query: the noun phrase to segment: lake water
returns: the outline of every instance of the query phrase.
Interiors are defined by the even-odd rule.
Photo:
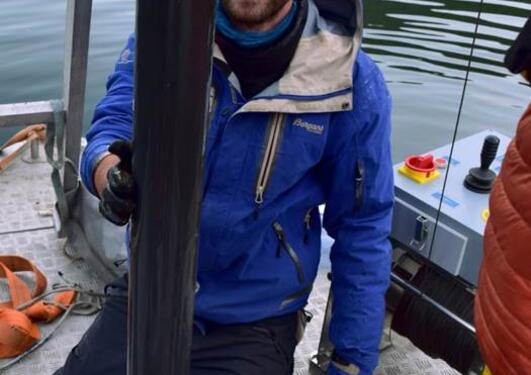
[[[376,60],[384,72],[394,99],[394,156],[397,161],[412,152],[423,152],[452,140],[476,19],[480,5],[480,0],[367,0],[365,16],[365,48]],[[65,0],[0,0],[0,103],[40,100],[60,97],[64,35]],[[511,136],[519,117],[531,99],[531,90],[520,77],[510,75],[502,65],[504,53],[531,12],[531,0],[485,0],[481,8],[482,14],[469,82],[458,132],[460,138],[490,127]],[[87,87],[87,100],[85,126],[89,126],[94,105],[104,92],[105,81],[128,35],[134,28],[134,0],[94,0],[94,4]],[[1,130],[0,140],[8,135],[9,131]]]

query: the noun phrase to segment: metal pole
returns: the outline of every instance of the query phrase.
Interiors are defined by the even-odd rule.
[[[87,68],[92,4],[92,0],[68,0],[67,7],[65,37],[65,46],[63,87],[64,107],[66,112],[65,147],[65,155],[76,167],[79,163],[81,140],[83,128],[83,123],[85,92]],[[64,178],[64,188],[66,192],[75,188],[78,183],[78,174],[70,168],[66,168]]]
[[[393,272],[391,274],[391,280],[396,284],[415,296],[422,299],[444,315],[451,319],[471,333],[475,335],[476,331],[474,326],[451,311],[444,306],[439,303],[428,296],[422,291],[417,288]]]
[[[54,121],[54,110],[51,101],[43,101],[39,102],[31,102],[7,104],[0,104],[0,128],[6,127],[23,126],[44,123],[50,123]]]
[[[38,160],[39,158],[39,140],[32,140],[30,143],[31,156],[31,160],[34,161]]]
[[[330,364],[333,351],[334,351],[334,346],[330,339],[329,332],[332,315],[333,299],[332,291],[330,288],[327,304],[325,311],[324,321],[323,324],[317,353],[313,355],[310,361],[310,374],[325,374]]]
[[[135,131],[133,168],[138,190],[138,207],[133,219],[130,273],[129,306],[128,375],[174,374],[185,375],[189,373],[195,291],[198,224],[201,192],[202,162],[207,106],[207,94],[209,90],[212,60],[215,0],[137,0],[135,108]]]

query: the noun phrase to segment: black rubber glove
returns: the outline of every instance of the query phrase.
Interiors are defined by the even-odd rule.
[[[132,173],[132,143],[120,140],[115,142],[109,147],[108,151],[120,158],[120,162],[109,170],[107,175],[108,183],[102,194],[99,206],[99,211],[106,219],[119,226],[123,226],[127,224],[136,206],[136,189],[134,179]]]

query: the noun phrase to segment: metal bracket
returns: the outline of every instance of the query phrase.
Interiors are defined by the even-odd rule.
[[[321,338],[319,343],[318,352],[314,355],[312,357],[310,361],[310,375],[321,375],[326,373],[329,366],[334,348],[334,346],[330,340],[329,335],[329,329],[332,315],[333,295],[330,289],[327,305],[326,307],[323,325],[321,333]],[[328,277],[331,281],[331,275],[329,272]]]
[[[25,126],[33,124],[50,123],[54,121],[54,109],[52,105],[52,101],[41,101],[37,102],[28,102],[24,103],[2,104],[0,106],[0,128],[7,127]]]
[[[414,238],[410,241],[409,246],[416,251],[421,252],[424,250],[429,234],[429,223],[430,223],[429,219],[421,215],[419,215],[416,219],[415,231]]]

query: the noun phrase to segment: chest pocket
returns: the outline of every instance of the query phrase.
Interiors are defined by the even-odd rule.
[[[271,116],[265,136],[263,153],[259,161],[255,189],[255,203],[258,211],[267,200],[272,199],[291,188],[296,184],[321,160],[326,142],[328,130],[329,114],[320,114],[299,116],[276,113]]]

